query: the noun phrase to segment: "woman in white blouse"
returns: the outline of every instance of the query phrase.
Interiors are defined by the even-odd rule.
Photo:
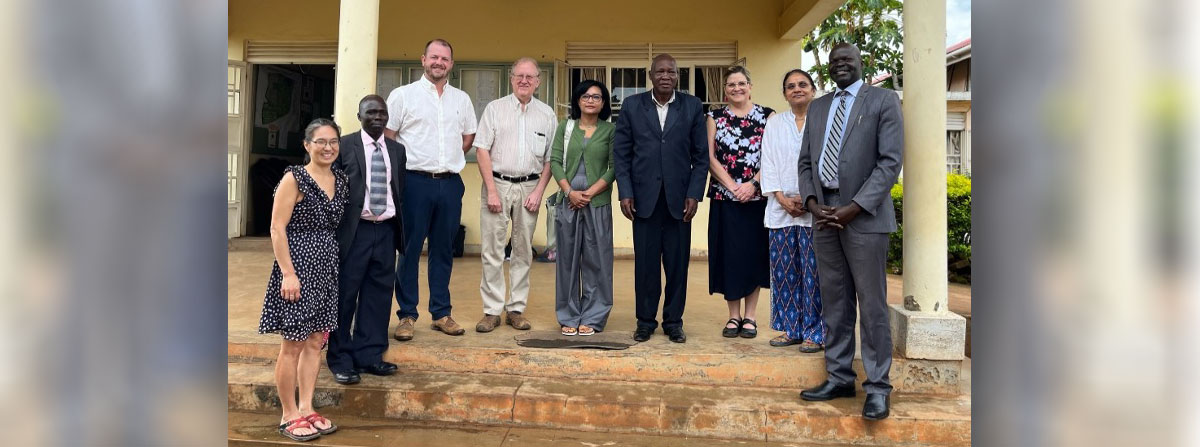
[[[783,83],[783,92],[790,109],[782,113],[777,113],[768,119],[763,136],[762,191],[768,199],[764,222],[770,233],[769,244],[771,276],[771,328],[784,333],[770,341],[771,346],[785,346],[800,344],[799,351],[809,353],[822,351],[825,335],[825,328],[821,312],[821,303],[810,215],[803,208],[803,198],[798,195],[797,166],[807,109],[815,94],[815,88],[811,76],[803,70],[793,69],[786,74]]]

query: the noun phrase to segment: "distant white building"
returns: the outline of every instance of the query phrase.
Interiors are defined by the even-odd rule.
[[[946,64],[947,72],[947,91],[946,95],[947,105],[947,149],[946,158],[947,172],[970,175],[971,169],[971,39],[969,38],[947,48]],[[890,73],[876,77],[871,81],[872,85],[879,85],[892,76]],[[902,89],[902,75],[899,83],[895,83]],[[900,91],[901,98],[904,92]]]

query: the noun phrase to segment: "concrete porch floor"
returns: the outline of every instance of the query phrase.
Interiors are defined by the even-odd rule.
[[[757,307],[759,334],[756,339],[727,340],[721,337],[720,331],[728,317],[728,310],[721,295],[708,295],[708,263],[704,261],[691,261],[687,299],[684,321],[689,340],[683,345],[670,344],[659,329],[649,343],[670,351],[683,350],[716,350],[735,349],[743,353],[746,349],[773,351],[787,349],[769,347],[767,341],[779,333],[770,329],[770,291],[762,290]],[[476,333],[473,326],[483,316],[479,291],[479,281],[482,269],[479,257],[469,256],[455,259],[450,288],[454,319],[468,331],[464,336],[453,337],[431,330],[427,306],[426,263],[424,257],[420,265],[421,297],[419,308],[421,314],[412,343],[421,344],[427,342],[453,346],[476,346],[515,345],[512,337],[521,332],[504,325],[489,334]],[[256,334],[266,283],[272,266],[273,256],[268,245],[231,250],[228,255],[228,290],[229,336],[231,342],[277,341],[278,336]],[[535,330],[557,330],[554,308],[554,264],[535,262],[531,269],[531,292],[526,313]],[[632,333],[636,325],[632,282],[634,262],[630,260],[616,260],[614,267],[614,305],[605,333]],[[949,287],[949,306],[952,311],[968,317],[972,311],[970,286],[952,283]],[[902,276],[888,275],[888,303],[901,303]],[[391,330],[398,320],[392,316]],[[398,306],[392,299],[393,314]]]

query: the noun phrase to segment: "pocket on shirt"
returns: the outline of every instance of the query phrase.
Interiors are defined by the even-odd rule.
[[[534,132],[532,134],[536,149],[543,149],[547,147],[548,136],[544,135]]]

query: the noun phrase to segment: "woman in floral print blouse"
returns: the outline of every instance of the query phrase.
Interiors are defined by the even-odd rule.
[[[721,293],[726,299],[730,317],[721,333],[726,337],[754,338],[757,334],[756,309],[760,288],[770,288],[768,234],[762,223],[767,203],[760,190],[761,144],[767,118],[773,114],[773,110],[751,102],[750,92],[752,87],[748,71],[742,66],[733,66],[724,73],[724,92],[729,105],[708,113],[708,127],[711,181],[707,196],[711,198],[709,228],[709,264],[710,294]]]

